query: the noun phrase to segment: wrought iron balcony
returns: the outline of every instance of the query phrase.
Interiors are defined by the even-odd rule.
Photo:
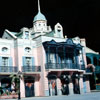
[[[18,72],[18,67],[12,66],[0,66],[0,72],[6,72],[4,73],[9,72],[7,73],[14,72]]]
[[[22,68],[22,72],[40,72],[41,71],[41,67],[39,66],[23,66]]]
[[[83,65],[71,63],[47,63],[45,68],[48,69],[74,69],[85,70],[85,66]]]
[[[95,66],[95,71],[96,73],[100,73],[100,66]]]

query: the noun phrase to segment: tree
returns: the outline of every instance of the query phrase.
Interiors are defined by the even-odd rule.
[[[19,81],[20,83],[19,76],[16,74],[11,74],[10,76],[12,85],[15,84],[14,87],[14,91],[18,93],[19,87]]]

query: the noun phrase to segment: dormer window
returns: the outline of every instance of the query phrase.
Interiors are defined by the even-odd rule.
[[[29,32],[27,31],[25,31],[25,39],[29,39]]]
[[[62,30],[58,29],[58,33],[59,32]]]
[[[30,53],[31,49],[30,47],[26,47],[25,50],[25,52]]]
[[[7,47],[3,47],[2,49],[2,53],[3,51],[4,53],[8,51],[8,48]]]

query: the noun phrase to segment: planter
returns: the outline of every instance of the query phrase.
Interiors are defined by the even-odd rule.
[[[1,97],[0,95],[0,99],[17,99],[18,97],[18,95],[2,95]]]

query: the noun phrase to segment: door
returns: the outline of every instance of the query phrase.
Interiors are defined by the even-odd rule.
[[[32,79],[26,79],[25,82],[25,96],[28,97],[33,97],[34,95],[34,80]]]
[[[49,80],[48,84],[49,86],[49,95],[52,96],[57,95],[57,91],[56,80]]]

